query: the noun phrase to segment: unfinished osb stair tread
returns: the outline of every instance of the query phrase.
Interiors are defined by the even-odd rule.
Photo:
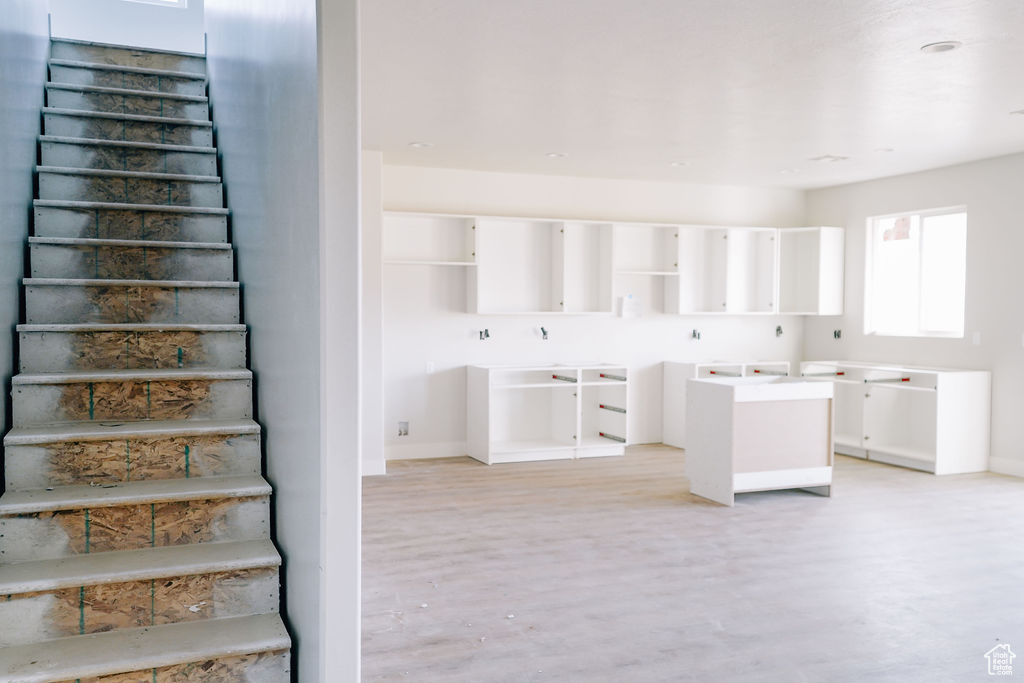
[[[279,616],[275,613],[252,616],[165,625],[77,636],[0,649],[0,672],[7,675],[7,680],[23,683],[50,683],[57,681],[85,680],[89,677],[167,667],[208,659],[282,651],[290,648],[290,639]],[[183,680],[219,680],[212,677],[201,676]]]
[[[183,288],[239,289],[239,282],[211,281],[170,280],[158,280],[86,279],[50,278],[24,278],[22,283],[26,286],[65,286],[88,287],[148,287]]]
[[[191,119],[155,116],[117,112],[109,112],[51,107],[44,107],[41,112],[45,115],[67,116],[153,123],[172,125],[191,126],[207,128],[212,128],[212,121],[199,119]]]
[[[117,178],[125,178],[166,181],[179,181],[197,183],[220,183],[222,178],[215,176],[139,171],[133,171],[50,166],[36,166],[37,174],[49,174]]]
[[[109,71],[121,71],[141,74],[166,76],[183,79],[201,80],[205,82],[207,78],[206,74],[193,72],[171,70],[120,64],[114,64],[90,61],[84,61],[56,58],[52,58],[47,61],[52,66],[61,66],[65,67]]]
[[[279,597],[279,575],[276,566],[226,570],[216,569],[210,572],[113,583],[88,584],[36,592],[12,594],[0,601],[0,646],[10,646],[71,636],[116,630],[277,612]]]
[[[210,147],[172,144],[136,141],[69,137],[45,135],[40,135],[38,139],[40,143],[48,143],[104,147],[121,147],[172,152],[184,152],[196,154],[216,154],[216,148]]]
[[[156,99],[178,100],[187,102],[206,103],[208,98],[202,95],[188,95],[155,91],[99,86],[93,86],[68,83],[48,82],[46,86],[48,89],[126,96],[150,97]]]
[[[185,331],[208,332],[246,332],[248,327],[244,324],[163,323],[84,323],[42,324],[21,324],[16,327],[17,332],[22,333],[54,332],[61,333],[119,331],[134,332]]]
[[[87,246],[115,246],[141,248],[190,249],[206,249],[226,251],[232,251],[232,245],[221,242],[200,242],[128,239],[71,238],[51,237],[29,237],[29,244],[50,245]]]
[[[258,434],[224,433],[220,434],[140,437],[103,440],[64,440],[20,448],[7,446],[7,490],[30,490],[58,486],[85,485],[95,486],[136,481],[165,480],[218,476],[253,475],[260,473],[260,439]]]
[[[35,592],[88,585],[155,579],[177,576],[280,566],[282,559],[270,540],[210,543],[94,553],[61,558],[0,565],[0,595]]]
[[[291,680],[291,672],[289,654],[286,650],[255,653],[238,656],[216,658],[176,665],[107,676],[79,678],[72,681],[63,681],[57,683],[153,683],[176,683],[204,681],[212,683],[260,683],[281,682]]]
[[[21,373],[12,378],[12,385],[64,384],[71,383],[178,380],[252,380],[252,372],[247,369],[127,369],[121,370],[84,371],[60,373]]]
[[[261,426],[251,419],[232,420],[168,420],[107,422],[103,421],[67,423],[63,424],[13,428],[5,435],[3,443],[7,446],[46,444],[64,441],[101,441],[114,439],[186,436],[194,435],[205,436],[235,434],[260,434]]]
[[[114,202],[71,200],[43,199],[35,199],[33,203],[34,207],[44,208],[131,211],[141,211],[157,213],[183,213],[221,215],[227,216],[231,213],[228,208],[187,206],[168,204],[142,204],[123,202]]]
[[[21,491],[7,491],[0,498],[0,516],[19,515],[66,510],[110,507],[167,502],[261,497],[270,495],[271,487],[261,476],[255,475],[140,481],[97,486],[64,486],[41,490]]]

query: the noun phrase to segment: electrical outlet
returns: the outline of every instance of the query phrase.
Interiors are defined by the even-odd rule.
[[[972,335],[972,344],[975,346],[981,346],[982,336],[980,331],[975,331]]]
[[[398,436],[409,436],[409,421],[399,421],[398,426]]]
[[[425,371],[427,375],[435,373],[435,363],[432,361],[427,361],[425,365]]]

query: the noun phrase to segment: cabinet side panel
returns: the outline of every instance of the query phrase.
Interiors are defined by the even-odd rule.
[[[732,443],[733,425],[733,404],[730,390],[707,383],[690,382],[687,389],[692,399],[687,404],[687,421],[690,426],[687,435],[688,446],[685,454],[686,472],[692,494],[730,506],[734,504],[733,481]]]
[[[467,447],[468,455],[483,462],[489,462],[490,406],[489,372],[482,368],[471,366],[467,368]]]
[[[990,417],[991,397],[991,375],[986,372],[965,372],[961,373],[942,373],[938,378],[937,401],[936,474],[964,473],[986,471],[989,466],[991,421]]]
[[[694,376],[692,365],[667,361],[663,363],[663,431],[662,440],[664,444],[679,448],[685,448],[686,428],[686,416],[687,380]]]
[[[841,228],[829,228],[821,228],[820,237],[820,250],[819,271],[817,280],[819,292],[818,303],[818,315],[842,315],[844,311],[845,245],[845,230]]]

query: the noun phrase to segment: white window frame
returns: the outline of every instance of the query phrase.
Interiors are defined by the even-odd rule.
[[[966,204],[932,209],[883,214],[868,217],[866,221],[865,275],[864,288],[864,335],[869,336],[907,338],[931,338],[964,339],[966,332],[966,292],[967,288],[966,275],[964,285],[965,293],[964,330],[958,333],[951,331],[930,331],[921,329],[920,319],[921,309],[921,292],[920,279],[924,270],[919,261],[918,313],[919,317],[916,333],[902,333],[873,330],[872,311],[874,300],[872,289],[874,280],[873,265],[875,242],[875,221],[913,216],[918,216],[923,224],[924,218],[937,216],[962,213],[966,216],[968,212]],[[965,261],[967,256],[967,245],[965,241]],[[923,259],[923,254],[919,249],[919,259]]]

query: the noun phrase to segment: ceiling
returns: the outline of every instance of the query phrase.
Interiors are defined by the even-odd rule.
[[[1009,114],[1024,107],[1024,3],[1020,0],[375,0],[362,4],[363,147],[384,151],[385,163],[566,175],[807,188],[859,181],[1024,151],[1024,114]],[[961,49],[928,55],[920,46],[946,39],[963,42]],[[825,154],[848,158],[837,161],[810,161]],[[411,148],[410,142],[432,143],[429,147]]]

